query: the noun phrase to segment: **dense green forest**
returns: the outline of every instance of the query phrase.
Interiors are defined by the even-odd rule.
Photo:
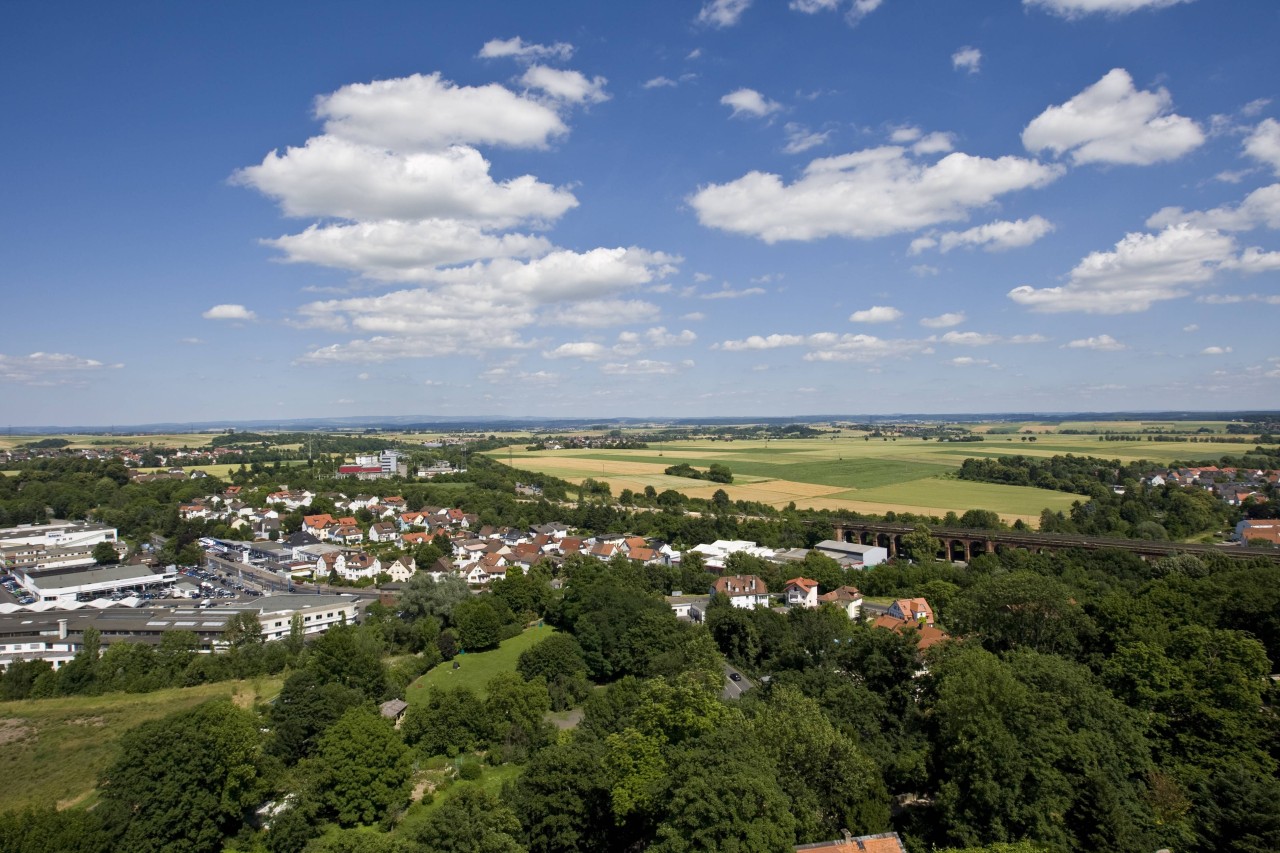
[[[1119,552],[1072,552],[1040,556],[1018,553],[977,557],[968,568],[944,563],[887,564],[852,576],[815,554],[806,567],[830,584],[855,582],[869,595],[926,595],[953,639],[920,658],[912,637],[850,621],[836,609],[741,610],[713,600],[705,626],[678,622],[660,597],[666,579],[626,563],[570,558],[560,570],[564,589],[552,590],[550,571],[516,574],[477,597],[459,582],[415,577],[397,608],[372,607],[362,625],[337,628],[311,644],[274,651],[250,630],[232,654],[285,658],[291,673],[273,705],[248,711],[219,702],[144,725],[127,737],[120,759],[104,777],[101,801],[92,811],[32,811],[0,817],[0,850],[156,850],[391,851],[785,850],[798,843],[896,828],[915,850],[1029,840],[1042,850],[1272,851],[1280,841],[1276,688],[1268,677],[1280,648],[1280,568],[1179,557],[1148,563]],[[523,655],[516,672],[496,676],[485,691],[434,689],[412,707],[399,731],[377,716],[374,703],[402,693],[415,675],[466,650],[490,648],[539,615],[561,631]],[[443,786],[428,804],[407,805],[414,774],[438,756],[453,756],[458,790]],[[760,684],[737,702],[720,698],[725,657]],[[79,678],[111,690],[118,660],[85,656]],[[496,794],[463,783],[486,766],[517,771]],[[584,710],[578,727],[559,735],[544,719],[548,710],[576,706]],[[267,800],[284,805],[267,829],[254,828],[251,811]],[[737,556],[733,571],[764,570],[751,557]]]

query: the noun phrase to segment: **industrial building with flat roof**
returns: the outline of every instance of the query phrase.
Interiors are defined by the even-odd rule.
[[[234,616],[241,612],[252,612],[262,625],[264,641],[278,640],[290,636],[295,614],[304,637],[320,634],[337,624],[356,622],[359,599],[348,595],[282,594],[264,597],[254,602],[206,608],[186,606],[171,608],[116,608],[71,611],[23,612],[0,614],[0,669],[17,660],[47,660],[57,668],[74,657],[82,646],[84,633],[90,626],[99,631],[102,647],[121,642],[159,644],[166,632],[185,631],[195,634],[201,651],[216,652],[226,647],[221,637]]]
[[[95,523],[79,521],[53,521],[42,525],[24,525],[0,529],[0,566],[8,570],[61,568],[90,565],[95,562],[92,552],[95,546],[104,542],[114,544],[117,540],[117,528]]]
[[[171,586],[178,577],[176,566],[154,569],[144,565],[121,564],[117,565],[40,569],[14,568],[12,572],[19,585],[28,590],[38,601],[65,604],[76,602],[80,596],[103,597],[124,590]]]

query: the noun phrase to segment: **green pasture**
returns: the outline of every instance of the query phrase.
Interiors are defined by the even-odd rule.
[[[497,674],[515,671],[520,654],[554,632],[553,627],[541,625],[527,629],[522,633],[501,643],[499,648],[484,652],[460,654],[454,659],[459,665],[458,669],[453,669],[453,662],[445,662],[438,665],[414,682],[407,691],[406,700],[411,703],[423,701],[429,687],[452,689],[469,688],[482,698],[485,694],[486,685]]]
[[[119,741],[124,732],[147,720],[156,719],[214,698],[231,698],[244,708],[273,697],[279,690],[283,679],[269,677],[251,681],[223,682],[189,688],[168,689],[145,694],[116,693],[99,696],[76,696],[0,703],[0,773],[15,783],[0,788],[0,812],[33,806],[91,805],[98,778],[119,755]]]

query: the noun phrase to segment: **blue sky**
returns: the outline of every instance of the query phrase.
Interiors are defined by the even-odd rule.
[[[1269,0],[716,0],[642,3],[5,4],[0,6],[1,154],[0,266],[5,318],[0,374],[5,423],[15,425],[374,415],[657,416],[1247,408],[1280,404],[1280,6]]]

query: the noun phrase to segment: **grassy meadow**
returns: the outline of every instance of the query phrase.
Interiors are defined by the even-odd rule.
[[[0,811],[54,805],[60,808],[93,804],[97,779],[117,757],[122,733],[145,721],[156,719],[215,698],[229,698],[246,708],[277,695],[283,680],[278,677],[266,677],[250,681],[226,682],[140,694],[117,693],[100,696],[79,696],[0,703],[0,774],[14,782],[0,788]]]
[[[505,672],[514,672],[521,653],[552,634],[554,630],[551,626],[542,625],[529,628],[522,633],[501,643],[499,648],[485,652],[460,654],[454,660],[461,665],[455,670],[452,662],[441,663],[414,682],[407,691],[406,700],[411,703],[422,701],[429,687],[438,687],[450,689],[469,688],[482,698],[486,695],[485,686],[495,675]]]
[[[714,441],[697,439],[656,443],[643,450],[563,450],[529,451],[515,448],[492,452],[491,456],[516,468],[550,474],[575,483],[590,478],[609,482],[616,497],[622,490],[673,489],[693,497],[708,498],[720,487],[734,500],[758,501],[781,508],[793,500],[798,507],[841,509],[880,514],[890,510],[938,515],[982,508],[999,513],[1005,521],[1036,521],[1042,509],[1063,510],[1080,497],[1071,494],[1040,489],[969,482],[956,479],[954,473],[966,457],[1021,455],[1044,457],[1065,454],[1098,456],[1126,461],[1208,459],[1240,453],[1252,445],[1211,441],[1133,442],[1102,441],[1100,436],[1044,434],[1044,429],[1101,427],[1118,431],[1167,425],[1152,422],[1016,426],[1038,431],[1035,442],[1025,441],[1023,435],[989,434],[983,442],[959,443],[907,438],[887,441],[853,434],[811,439]],[[716,462],[730,467],[735,477],[732,485],[668,476],[663,469],[681,462],[703,469]],[[1194,424],[1190,427],[1209,426],[1221,434],[1225,424]]]

